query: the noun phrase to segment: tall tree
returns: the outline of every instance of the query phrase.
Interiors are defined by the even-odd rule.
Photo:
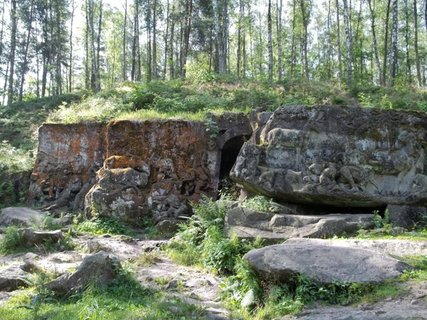
[[[282,29],[282,18],[283,0],[276,0],[277,20],[277,55],[278,75],[278,81],[282,81],[283,77],[283,73],[282,56],[283,52],[282,51],[282,36],[283,38]]]
[[[352,83],[352,68],[353,68],[352,64],[353,60],[352,55],[352,34],[350,22],[350,12],[347,0],[343,0],[344,20],[344,26],[346,38],[346,83],[347,87],[350,87]]]
[[[341,84],[342,78],[342,62],[341,43],[341,38],[340,19],[340,10],[339,0],[336,0],[336,13],[337,33],[337,37],[338,65],[338,80],[339,84]]]
[[[69,45],[70,49],[69,54],[69,58],[68,79],[68,92],[72,92],[73,74],[73,62],[74,64],[73,57],[73,48],[74,50],[73,43],[73,34],[74,24],[75,8],[76,10],[75,4],[75,0],[71,0],[71,23],[70,28]]]
[[[418,18],[417,1],[415,0],[413,1],[414,17],[414,41],[415,57],[416,67],[418,86],[422,86],[421,68],[420,63],[419,47],[418,42]]]
[[[390,79],[389,86],[393,86],[394,85],[394,81],[396,77],[397,68],[398,42],[398,0],[393,0],[392,23],[392,29],[391,46],[390,69]]]
[[[24,16],[27,18],[25,22],[26,22],[27,26],[26,35],[24,43],[24,47],[23,60],[21,66],[21,75],[18,100],[22,101],[23,97],[25,77],[29,68],[28,67],[28,57],[30,46],[31,37],[33,28],[33,20],[34,4],[34,0],[30,0],[28,11],[24,9]]]
[[[378,48],[378,44],[376,32],[376,14],[374,9],[375,7],[375,0],[368,0],[369,9],[370,13],[371,21],[371,29],[373,40],[373,45],[374,55],[376,67],[378,71],[380,84],[381,84],[385,83],[383,81],[381,67],[379,57]],[[374,4],[372,4],[372,1],[374,1]]]
[[[383,72],[382,78],[383,82],[382,85],[386,85],[386,76],[387,68],[388,54],[389,54],[388,50],[389,30],[389,18],[390,14],[391,0],[387,0],[386,12],[385,27],[384,43],[383,56],[383,67],[382,74]]]
[[[10,43],[9,66],[10,64],[9,71],[9,77],[8,92],[7,105],[11,105],[13,101],[14,93],[14,75],[15,59],[16,47],[17,25],[17,0],[11,0],[11,11],[10,9],[11,17],[11,28]]]
[[[122,77],[123,81],[127,81],[127,57],[126,53],[127,49],[127,25],[128,5],[127,0],[125,0],[124,9],[123,31],[123,35],[122,52]]]
[[[272,9],[271,0],[268,0],[268,12],[267,16],[268,32],[268,77],[269,81],[273,81],[273,53],[272,32]]]

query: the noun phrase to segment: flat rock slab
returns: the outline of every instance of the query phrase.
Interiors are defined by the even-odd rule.
[[[399,276],[408,266],[398,260],[388,256],[371,250],[365,249],[331,245],[326,243],[320,243],[306,239],[302,241],[269,246],[259,249],[252,250],[244,256],[245,258],[261,277],[269,280],[273,279],[282,282],[289,282],[297,275],[302,274],[307,276],[322,283],[332,283],[336,281],[360,283],[378,283]]]
[[[228,211],[226,218],[226,227],[229,234],[236,234],[239,238],[252,239],[258,237],[268,241],[293,238],[297,237],[318,238],[328,238],[356,233],[359,229],[370,229],[373,225],[373,214],[341,214],[315,215],[277,214],[272,213],[258,212],[246,208],[238,207]]]
[[[0,215],[0,227],[17,226],[21,226],[28,227],[34,224],[38,224],[42,222],[46,215],[40,211],[29,208],[23,207],[9,207],[1,210]]]
[[[28,281],[27,283],[26,278],[28,274],[21,269],[16,265],[14,265],[2,270],[0,270],[0,291],[12,291],[16,290],[21,287],[25,287],[28,286]]]
[[[294,238],[286,241],[287,245],[298,244],[302,245],[305,243],[309,244],[329,245],[327,246],[339,247],[360,248],[372,250],[381,253],[400,257],[409,256],[427,255],[427,241],[404,240],[396,239],[375,240],[355,239],[332,239],[328,240],[318,239],[304,239]]]

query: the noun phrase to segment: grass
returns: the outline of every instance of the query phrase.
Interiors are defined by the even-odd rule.
[[[19,229],[13,226],[9,226],[11,227],[7,227],[3,236],[0,240],[0,254],[4,255],[9,254],[20,252],[32,251],[41,252],[48,252],[62,250],[69,250],[74,248],[74,244],[70,235],[66,234],[65,233],[64,238],[56,242],[48,240],[41,244],[28,245],[23,235],[22,229]]]
[[[157,319],[178,319],[205,319],[205,314],[203,310],[195,306],[187,304],[177,298],[166,295],[162,292],[144,288],[129,273],[123,272],[110,286],[91,286],[82,293],[65,300],[57,299],[42,286],[34,287],[17,296],[0,306],[0,319],[6,320],[47,319],[53,320],[72,319],[84,319],[91,320],[106,319]]]
[[[126,225],[121,221],[117,218],[111,217],[97,217],[90,220],[86,220],[74,225],[74,230],[84,233],[88,233],[96,235],[108,234],[113,235],[130,235],[131,233],[127,225]]]

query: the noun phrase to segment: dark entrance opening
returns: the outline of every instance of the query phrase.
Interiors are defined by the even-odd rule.
[[[221,157],[219,179],[220,177],[219,190],[230,187],[234,184],[229,177],[230,172],[233,167],[235,163],[242,146],[247,139],[247,136],[237,136],[227,141],[224,145],[222,149]]]

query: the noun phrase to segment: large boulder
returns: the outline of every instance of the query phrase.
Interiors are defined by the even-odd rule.
[[[58,295],[63,296],[70,295],[80,291],[86,289],[88,285],[97,283],[104,285],[111,283],[117,276],[121,268],[121,264],[117,258],[101,251],[95,254],[88,256],[86,256],[75,273],[63,275],[49,283],[47,287]]]
[[[252,210],[247,208],[238,207],[231,210],[227,213],[225,221],[227,232],[236,235],[240,238],[253,239],[258,237],[268,241],[273,241],[287,239],[295,237],[324,238],[353,234],[360,229],[368,229],[373,227],[373,214],[342,214],[312,215],[303,215],[261,212]]]
[[[132,157],[114,156],[106,159],[103,167],[97,173],[97,182],[91,189],[86,196],[85,203],[85,210],[88,216],[92,216],[117,217],[124,221],[134,222],[143,216],[143,208],[145,200],[144,190],[147,186],[150,174],[150,167],[141,160]]]
[[[425,167],[425,160],[427,117],[422,113],[351,107],[323,106],[313,107],[295,106],[281,108],[274,112],[265,126],[249,141],[245,143],[231,172],[232,178],[250,192],[270,196],[282,201],[342,207],[382,207],[388,204],[413,205],[425,206],[427,202],[427,177],[424,173]]]
[[[45,214],[39,211],[30,208],[20,207],[8,207],[10,208],[5,208],[0,211],[0,227],[16,226],[20,226],[27,227],[40,224],[46,216]]]
[[[18,289],[21,287],[26,287],[30,284],[27,278],[29,275],[17,266],[11,266],[6,269],[0,270],[0,291],[13,291]]]
[[[307,239],[302,239],[302,241],[294,241],[287,243],[269,246],[259,249],[252,250],[248,253],[244,257],[261,277],[269,281],[275,281],[288,283],[293,281],[297,275],[304,275],[321,283],[345,282],[364,283],[378,283],[399,276],[408,266],[398,260],[384,254],[365,249],[350,247],[331,245],[327,243],[320,243],[315,240]]]

